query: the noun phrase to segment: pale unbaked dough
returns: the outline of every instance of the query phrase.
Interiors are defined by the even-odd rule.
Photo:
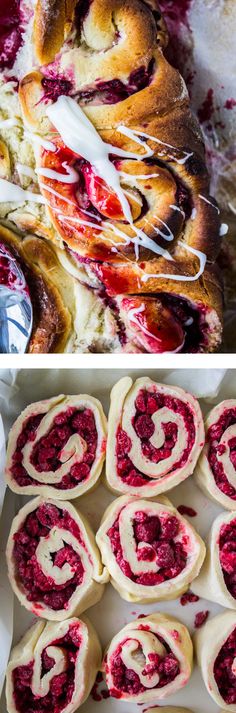
[[[214,521],[210,530],[208,537],[206,553],[206,557],[201,570],[198,576],[191,584],[191,590],[196,594],[211,601],[218,603],[227,608],[236,609],[236,600],[231,594],[226,585],[220,561],[219,538],[222,525],[228,525],[232,520],[236,520],[236,513],[227,513],[223,512]]]
[[[209,445],[206,439],[205,445],[199,459],[195,474],[196,482],[206,495],[226,509],[231,510],[236,510],[236,500],[226,494],[217,486],[208,458]],[[236,425],[234,424],[225,430],[219,442],[226,447],[225,451],[222,455],[218,454],[217,457],[218,461],[223,464],[224,471],[230,484],[236,489],[236,482],[235,469],[229,457],[229,451],[228,440],[236,435]],[[220,403],[210,411],[205,422],[206,434],[210,427],[216,424],[226,409],[236,408],[236,399],[228,399]]]
[[[105,512],[99,529],[96,536],[96,540],[102,554],[102,559],[110,574],[112,584],[122,598],[128,601],[145,603],[166,600],[175,599],[188,589],[189,585],[199,571],[203,562],[205,554],[205,545],[193,527],[181,516],[168,499],[160,497],[158,501],[138,499],[131,495],[124,495],[112,502]],[[188,543],[188,556],[186,565],[179,575],[156,585],[149,586],[136,583],[126,576],[121,569],[112,550],[110,539],[107,533],[117,519],[119,519],[119,533],[124,553],[124,558],[130,566],[132,571],[136,574],[158,572],[158,564],[137,557],[137,547],[134,537],[133,520],[137,511],[143,511],[149,516],[160,516],[164,514],[177,517],[181,529],[175,538],[179,542],[181,535],[186,536]],[[147,542],[142,542],[139,547],[147,547]]]
[[[236,626],[236,613],[232,611],[225,611],[225,612],[207,621],[203,627],[195,632],[194,639],[198,663],[201,669],[202,677],[209,694],[218,706],[224,706],[222,713],[230,712],[231,713],[236,713],[236,704],[227,705],[220,694],[213,672],[215,661],[222,647]]]

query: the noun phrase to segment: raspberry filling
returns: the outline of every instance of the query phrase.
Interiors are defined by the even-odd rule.
[[[187,445],[180,458],[171,468],[171,473],[179,468],[183,467],[187,461],[194,444],[196,434],[193,413],[188,405],[179,399],[166,395],[145,390],[141,390],[138,395],[135,402],[136,410],[133,423],[137,435],[141,442],[142,452],[152,463],[158,463],[170,457],[177,440],[178,435],[176,423],[170,422],[162,425],[165,435],[165,441],[162,447],[158,449],[151,444],[150,439],[154,433],[155,427],[151,417],[155,412],[164,407],[168,408],[182,416],[188,436]],[[129,485],[135,487],[145,485],[148,481],[150,484],[150,478],[142,474],[132,463],[128,455],[131,448],[131,440],[124,430],[119,426],[117,430],[116,439],[117,473]],[[155,484],[155,479],[151,484]]]
[[[51,713],[59,713],[67,707],[72,699],[74,691],[75,681],[75,667],[81,643],[79,625],[73,623],[70,626],[66,635],[60,639],[50,642],[49,646],[55,646],[62,651],[65,657],[65,669],[62,673],[52,676],[48,693],[44,697],[34,695],[31,689],[34,665],[33,660],[26,665],[18,666],[12,671],[13,693],[16,710],[20,713],[42,713],[47,710]],[[48,656],[47,651],[47,647],[42,651],[41,662],[41,678],[53,668],[55,662],[53,658]]]
[[[111,661],[111,672],[114,687],[111,691],[111,695],[117,698],[121,698],[123,693],[131,695],[137,695],[148,690],[142,684],[138,675],[135,671],[126,667],[122,659],[122,649],[124,645],[130,638],[126,638],[118,647]],[[155,688],[161,688],[172,682],[180,672],[180,666],[178,660],[162,637],[155,634],[153,634],[164,646],[167,652],[163,657],[156,653],[148,653],[148,663],[144,661],[144,667],[141,675],[147,676],[148,683],[148,677],[159,673],[159,681]],[[143,656],[142,648],[140,646],[135,655]]]
[[[227,705],[234,704],[236,703],[236,634],[236,627],[226,641],[220,650],[214,664],[214,675],[220,694]]]
[[[82,460],[71,467],[70,472],[65,475],[59,483],[52,485],[57,489],[70,489],[75,487],[81,482],[89,478],[91,468],[95,458],[97,446],[97,434],[94,416],[90,409],[79,410],[74,408],[69,408],[61,413],[59,413],[55,418],[52,425],[47,434],[40,439],[33,449],[31,457],[31,462],[39,473],[52,471],[54,472],[61,466],[60,455],[61,451],[66,445],[70,437],[74,434],[78,434],[86,443],[87,449],[84,453]],[[32,416],[26,421],[18,438],[15,452],[12,457],[13,463],[11,469],[11,473],[15,480],[20,486],[34,485],[38,486],[42,484],[29,476],[22,463],[23,457],[23,449],[28,441],[34,441],[37,435],[37,429],[41,421],[45,414],[41,414],[36,416]],[[50,486],[50,477],[47,482]]]
[[[184,546],[184,536],[181,543],[179,536],[179,523],[177,518],[168,514],[165,516],[150,516],[142,511],[136,511],[133,523],[133,531],[136,544],[136,552],[137,560],[140,560],[140,570],[142,567],[142,561],[146,561],[153,562],[157,570],[156,572],[144,572],[140,571],[139,575],[133,574],[129,562],[123,558],[123,554],[119,531],[119,516],[116,520],[113,525],[109,530],[107,534],[110,540],[112,550],[118,564],[124,575],[137,584],[148,586],[154,586],[179,575],[186,565],[187,559],[187,553]],[[174,541],[178,535],[178,542]],[[142,543],[142,548],[139,547],[139,543]]]
[[[232,596],[236,599],[236,518],[229,523],[224,525],[223,524],[220,530],[219,545],[219,553],[222,570],[223,575],[226,586]]]
[[[9,289],[18,291],[23,292],[28,295],[29,291],[27,286],[25,282],[24,276],[21,272],[20,268],[15,258],[7,248],[4,243],[0,242],[0,287],[3,286]]]
[[[132,72],[129,77],[127,82],[125,83],[119,79],[114,79],[106,81],[96,81],[94,85],[88,86],[78,93],[78,98],[81,103],[84,104],[92,103],[93,105],[106,104],[114,104],[124,100],[133,94],[138,92],[150,85],[152,80],[155,62],[154,62],[153,58],[149,63],[148,67],[142,66]]]
[[[33,512],[29,514],[19,531],[14,534],[14,542],[13,555],[15,566],[15,571],[18,583],[24,590],[28,601],[46,605],[54,610],[67,609],[69,601],[77,587],[83,582],[84,569],[80,558],[71,545],[65,544],[60,550],[51,553],[52,566],[62,567],[65,563],[69,564],[75,575],[67,581],[59,585],[55,584],[53,578],[45,575],[37,559],[37,549],[39,542],[43,538],[47,539],[53,527],[61,528],[68,531],[85,547],[79,527],[67,511],[49,503],[44,503]]]
[[[217,487],[226,495],[234,500],[236,499],[236,490],[227,479],[227,475],[224,469],[223,463],[218,460],[218,455],[222,455],[226,450],[224,445],[220,443],[220,441],[226,429],[233,425],[236,425],[236,408],[232,408],[230,409],[226,409],[217,422],[210,427],[207,435],[207,439],[209,446],[208,455],[208,459]],[[232,465],[236,468],[236,437],[231,437],[228,443],[230,452],[229,455]]]

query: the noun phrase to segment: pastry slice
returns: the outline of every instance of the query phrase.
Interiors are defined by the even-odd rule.
[[[210,411],[206,420],[206,443],[199,460],[198,466],[195,474],[197,483],[206,495],[228,510],[236,510],[236,475],[235,471],[236,465],[236,399],[229,399],[220,403]]]
[[[147,377],[139,378],[133,383],[130,377],[123,377],[113,388],[111,394],[111,403],[108,422],[108,436],[106,470],[107,484],[114,492],[131,494],[140,497],[152,497],[170,489],[192,474],[204,443],[204,429],[202,416],[199,404],[193,396],[177,387],[158,384]]]
[[[235,512],[223,512],[215,519],[209,532],[206,557],[202,568],[197,578],[192,582],[191,587],[192,591],[199,596],[215,602],[227,608],[236,609],[236,517]]]
[[[11,652],[6,677],[6,686],[7,708],[8,713],[22,713],[33,711],[43,713],[46,709],[52,713],[74,713],[87,698],[94,682],[101,660],[101,649],[96,632],[87,619],[82,620],[72,618],[62,622],[48,622],[41,620],[36,623],[28,630],[19,643]]]
[[[105,458],[106,442],[106,419],[100,402],[91,396],[85,394],[76,396],[66,396],[62,395],[31,404],[22,412],[15,422],[9,434],[6,464],[6,479],[9,486],[14,492],[31,495],[40,495],[65,500],[65,495],[70,499],[75,498],[94,487],[99,479]]]
[[[96,536],[96,540],[102,554],[102,560],[109,572],[113,586],[125,600],[145,603],[163,600],[175,599],[188,589],[189,585],[199,571],[205,556],[205,545],[197,533],[165,497],[157,501],[138,499],[131,495],[125,495],[113,501],[104,514],[100,527]]]
[[[103,666],[107,685],[111,696],[123,701],[137,703],[161,700],[175,693],[187,683],[191,674],[192,664],[192,644],[187,628],[169,615],[155,613],[139,619],[128,624],[112,639],[106,651]]]
[[[78,615],[101,599],[104,591],[104,584],[108,578],[107,572],[103,568],[93,532],[85,519],[70,502],[52,500],[39,497],[32,500],[23,507],[13,521],[8,540],[6,552],[9,578],[14,591],[20,602],[31,612],[46,619],[60,621],[72,616]]]
[[[209,620],[195,635],[195,641],[197,657],[204,682],[209,694],[218,706],[224,707],[224,712],[228,711],[232,713],[236,713],[236,613],[232,611],[227,611]]]

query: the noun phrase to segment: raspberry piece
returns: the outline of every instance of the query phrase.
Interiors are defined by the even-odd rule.
[[[191,507],[184,505],[179,505],[177,508],[178,512],[182,515],[186,515],[190,517],[195,517],[197,514],[197,512]]]
[[[175,559],[174,552],[172,548],[169,543],[164,543],[159,544],[157,550],[156,560],[159,567],[164,568],[168,568],[174,566],[175,562]]]
[[[188,591],[180,597],[180,602],[183,607],[189,603],[194,603],[198,601],[199,601],[199,597],[190,591]]]
[[[151,543],[158,538],[160,530],[160,522],[158,517],[153,516],[147,517],[146,521],[142,523],[143,522],[134,522],[134,529],[135,539],[139,542],[144,542]]]
[[[145,413],[146,411],[146,404],[147,396],[146,392],[142,390],[138,395],[136,398],[135,405],[138,411],[142,412],[140,413]]]
[[[49,528],[59,523],[60,519],[60,512],[58,508],[54,505],[49,503],[44,503],[38,507],[36,511],[36,513],[37,517],[41,524]]]
[[[134,427],[137,434],[140,438],[151,438],[155,430],[155,426],[150,416],[146,414],[137,417]]]
[[[197,613],[194,620],[194,626],[195,628],[199,628],[204,624],[207,619],[209,615],[209,610],[205,610]]]
[[[90,473],[90,469],[89,465],[83,462],[73,465],[70,472],[71,476],[77,480],[77,481],[81,481],[88,477]]]
[[[119,428],[117,432],[117,455],[121,455],[126,454],[130,451],[131,447],[131,441],[125,431],[120,428]]]
[[[152,414],[158,410],[158,405],[156,399],[152,396],[148,396],[147,403],[147,413],[151,415]]]
[[[174,539],[178,534],[179,530],[179,524],[178,519],[174,516],[169,516],[169,517],[161,519],[161,539],[168,540]]]

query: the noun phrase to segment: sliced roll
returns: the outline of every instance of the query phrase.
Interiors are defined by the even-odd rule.
[[[192,591],[199,596],[215,602],[227,608],[236,609],[236,512],[228,513],[223,512],[214,521],[210,530],[208,540],[206,557],[202,568],[198,576],[191,585]]]
[[[88,523],[72,504],[68,502],[46,499],[39,497],[32,500],[23,507],[13,521],[8,540],[6,552],[9,578],[14,591],[20,602],[32,613],[50,620],[62,620],[74,615],[78,615],[101,599],[104,589],[104,585],[108,578],[107,572],[103,569],[94,535]]]
[[[89,395],[68,396],[62,395],[28,405],[14,423],[9,435],[6,465],[6,479],[9,486],[14,492],[31,495],[41,494],[46,497],[53,497],[59,499],[78,497],[95,486],[100,475],[105,458],[106,442],[106,419],[100,402],[95,398]]]
[[[101,647],[95,630],[87,619],[82,620],[72,618],[60,623],[39,621],[29,629],[16,647],[12,650],[7,670],[6,685],[7,709],[9,713],[25,713],[29,711],[55,713],[73,713],[87,699],[97,674],[101,659]]]
[[[128,601],[147,603],[157,601],[174,599],[187,590],[192,580],[200,570],[205,554],[205,545],[199,536],[187,521],[178,512],[166,498],[160,498],[159,502],[148,501],[125,495],[112,502],[104,514],[101,525],[96,536],[97,543],[101,551],[103,562],[110,574],[112,584],[122,597]]]
[[[133,384],[131,377],[124,377],[112,388],[108,427],[108,436],[106,470],[107,483],[112,491],[144,497],[152,497],[173,488],[192,474],[205,440],[203,420],[199,404],[193,396],[178,387],[156,383],[147,377],[137,379]]]
[[[124,627],[112,640],[107,649],[103,664],[106,680],[110,695],[121,700],[133,702],[143,702],[162,699],[175,693],[187,683],[191,674],[192,664],[192,643],[188,631],[185,626],[170,616],[156,613],[131,622]]]
[[[198,467],[196,471],[196,479],[197,483],[206,495],[227,509],[236,511],[236,401],[234,398],[223,401],[211,410],[206,420],[206,443],[199,460]]]
[[[232,611],[228,611],[211,619],[200,629],[195,633],[195,640],[197,656],[203,679],[208,692],[217,705],[224,708],[223,713],[229,712],[236,713],[236,613]]]

